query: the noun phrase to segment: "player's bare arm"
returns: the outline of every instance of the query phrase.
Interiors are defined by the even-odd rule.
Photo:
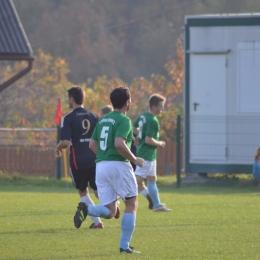
[[[151,146],[161,147],[165,147],[166,143],[163,141],[158,141],[151,137],[146,136],[145,139],[145,143]]]
[[[125,142],[125,139],[121,138],[122,137],[117,137],[115,140],[115,146],[119,153],[121,155],[125,158],[129,160],[135,164],[140,167],[143,167],[144,163],[144,159],[139,157],[135,157],[133,153],[132,153],[128,147]]]
[[[55,156],[57,157],[61,157],[62,153],[62,149],[66,149],[68,146],[69,148],[70,142],[69,140],[61,140],[57,146],[56,145],[55,152]]]
[[[133,141],[135,146],[137,147],[139,143],[139,139],[137,135],[136,137],[133,137]]]
[[[133,127],[133,133],[136,135],[138,135],[139,130],[140,129],[133,126],[132,129]]]
[[[96,154],[97,154],[98,144],[98,142],[96,140],[90,139],[89,148]]]

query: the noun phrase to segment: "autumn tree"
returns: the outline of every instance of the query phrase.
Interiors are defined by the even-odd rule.
[[[55,126],[54,121],[54,116],[58,98],[61,97],[64,109],[68,111],[66,103],[66,91],[71,84],[67,79],[67,74],[69,71],[68,66],[64,59],[60,58],[54,58],[50,55],[45,53],[40,49],[36,54],[33,69],[25,76],[0,93],[0,99],[1,108],[0,113],[0,121],[2,126],[11,127],[11,126],[20,127],[24,126],[39,127],[51,127]],[[22,62],[16,62],[13,67],[7,66],[0,70],[0,74],[3,81],[19,71],[27,65]]]
[[[143,77],[135,78],[129,86],[132,97],[132,107],[128,114],[129,117],[134,121],[139,115],[145,111],[149,111],[148,100],[153,93],[158,93],[166,97],[166,105],[165,110],[159,118],[161,126],[161,135],[165,140],[173,141],[175,137],[176,120],[176,116],[182,113],[182,103],[180,100],[176,103],[176,97],[178,97],[182,94],[183,74],[183,55],[182,42],[179,38],[176,45],[177,55],[177,60],[169,59],[165,65],[165,70],[167,71],[168,77],[161,75],[152,74],[149,80]],[[109,94],[113,88],[128,84],[117,78],[108,79],[107,77],[99,77],[93,82],[89,82],[82,87],[86,89],[86,107],[97,113],[99,113],[100,108],[105,105],[110,104]]]
[[[166,105],[165,110],[159,118],[160,123],[161,127],[161,136],[165,139],[172,142],[175,138],[176,118],[177,115],[182,113],[182,102],[176,102],[176,98],[182,94],[183,74],[183,66],[184,58],[183,54],[182,41],[179,39],[176,44],[177,56],[177,60],[169,59],[165,65],[165,68],[170,78],[168,81],[165,76],[152,74],[149,80],[143,78],[139,78],[134,80],[130,87],[133,98],[132,99],[133,106],[129,114],[133,121],[143,112],[149,110],[148,103],[149,96],[155,93],[158,93],[166,97]]]
[[[1,109],[0,114],[1,125],[6,127],[11,126],[20,127],[24,126],[29,127],[54,127],[54,116],[56,109],[58,97],[62,99],[63,114],[67,114],[70,110],[67,103],[67,89],[73,84],[67,80],[67,73],[69,72],[68,65],[64,59],[60,58],[55,58],[39,49],[35,56],[34,66],[31,72],[1,93],[0,98]],[[182,92],[183,74],[183,53],[181,39],[176,43],[177,55],[177,60],[169,59],[165,65],[168,77],[153,73],[149,79],[143,77],[135,78],[129,86],[132,97],[132,107],[128,115],[133,121],[144,111],[149,111],[148,100],[151,94],[158,93],[166,97],[166,105],[165,110],[159,118],[161,125],[161,136],[166,140],[174,141],[175,135],[175,129],[176,115],[182,112],[181,102],[176,102],[176,97],[180,96]],[[84,84],[80,86],[85,90],[86,96],[84,107],[100,115],[100,108],[110,103],[109,93],[115,88],[123,85],[128,86],[123,80],[116,78],[109,79],[104,76],[100,76],[94,81],[90,79]],[[16,62],[14,67],[6,66],[0,72],[1,78],[4,80],[22,68],[25,64]]]
[[[68,76],[70,80],[77,84],[85,83],[89,77],[94,80],[98,77],[105,75],[109,78],[121,78],[130,85],[134,77],[144,77],[148,80],[152,73],[168,76],[163,67],[168,56],[172,56],[176,59],[176,55],[174,43],[183,32],[182,28],[185,23],[185,15],[233,13],[253,13],[258,11],[260,7],[260,1],[254,0],[235,0],[223,1],[209,0],[205,1],[185,0],[138,0],[125,1],[119,0],[100,1],[88,0],[79,0],[75,1],[67,0],[12,0],[18,13],[34,52],[40,47],[46,52],[55,57],[62,57],[68,62],[71,72]]]
[[[39,48],[55,57],[63,57],[69,65],[71,71],[68,75],[69,79],[77,84],[85,83],[89,77],[94,80],[98,77],[105,75],[109,78],[120,78],[130,84],[133,78],[142,76],[148,78],[153,73],[166,75],[163,67],[168,55],[175,55],[174,42],[181,32],[181,27],[184,22],[183,13],[178,10],[183,5],[188,4],[191,0],[173,0],[161,2],[157,0],[143,1],[134,0],[130,1],[114,0],[100,2],[83,0],[71,1],[66,0],[62,1],[47,0],[43,1],[33,0],[22,1],[18,0],[13,0],[34,52]],[[148,19],[142,19],[176,8],[176,12],[158,16]]]
[[[110,95],[109,95],[112,90],[117,87],[127,85],[121,79],[117,78],[113,78],[109,80],[107,77],[103,76],[104,77],[98,77],[93,83],[90,79],[86,84],[82,84],[81,87],[86,90],[85,91],[86,96],[85,99],[85,104],[87,108],[99,114],[100,110],[100,108],[111,103],[110,100]]]

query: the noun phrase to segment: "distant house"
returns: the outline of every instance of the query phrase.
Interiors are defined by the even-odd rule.
[[[252,173],[252,165],[256,149],[260,144],[260,14],[231,14],[227,15],[209,15],[185,16],[185,64],[184,105],[185,109],[184,124],[184,144],[185,172],[192,173]]]
[[[17,74],[12,77],[6,81],[0,84],[0,92],[16,81],[27,73],[32,69],[33,61],[34,59],[32,55],[32,50],[21,23],[12,0],[1,0],[0,3],[0,60],[13,61],[28,61],[28,66]]]

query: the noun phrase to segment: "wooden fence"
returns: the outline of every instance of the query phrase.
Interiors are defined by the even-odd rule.
[[[177,159],[176,152],[177,151],[176,147],[176,143],[175,142],[173,143],[167,143],[165,147],[164,148],[158,147],[157,150],[157,175],[163,176],[168,175],[176,174],[176,163]],[[181,167],[183,167],[183,145],[181,145]]]
[[[0,171],[8,172],[12,174],[17,173],[23,176],[38,176],[55,177],[55,166],[54,147],[48,147],[48,149],[42,149],[39,147],[30,147],[8,146],[0,146]]]
[[[55,164],[56,160],[54,156],[54,151],[55,145],[46,147],[34,146],[24,146],[2,145],[0,148],[0,171],[4,171],[10,173],[18,173],[23,176],[36,176],[51,177],[55,177]],[[176,143],[168,143],[165,148],[158,148],[157,155],[157,174],[161,176],[167,175],[176,174]],[[62,176],[64,176],[64,173],[62,169]],[[67,156],[69,152],[67,148]],[[182,157],[181,159],[181,166],[182,164]],[[62,164],[63,167],[63,161]]]
[[[56,143],[57,129],[55,128],[0,128],[0,171],[11,173],[9,174],[17,173],[24,176],[40,176],[55,177],[55,163],[54,150]]]

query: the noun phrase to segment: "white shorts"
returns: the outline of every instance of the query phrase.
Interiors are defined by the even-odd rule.
[[[143,167],[142,168],[138,166],[137,166],[135,171],[135,175],[137,175],[143,178],[144,179],[148,176],[156,176],[156,160],[152,161],[145,161],[145,163]]]
[[[138,195],[138,188],[135,176],[131,165],[129,162],[113,161],[101,161],[96,164],[96,183],[98,192],[98,196],[100,201],[102,205],[107,205],[116,200],[118,195],[123,199],[133,197]]]

